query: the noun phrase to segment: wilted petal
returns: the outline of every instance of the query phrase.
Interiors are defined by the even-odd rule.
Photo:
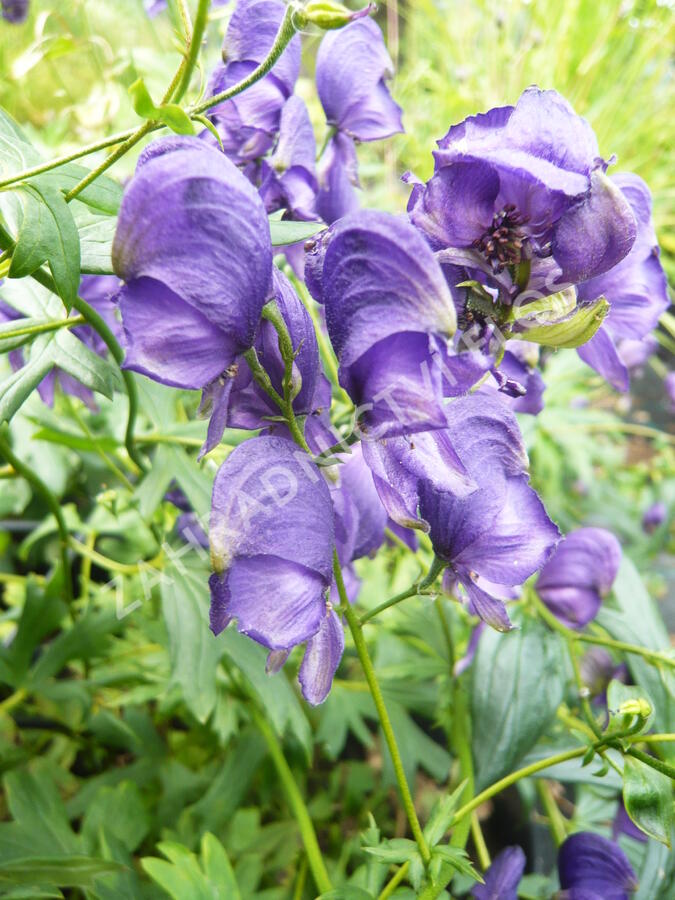
[[[568,896],[576,898],[592,896],[592,891],[603,900],[629,900],[629,896],[637,886],[635,873],[626,856],[617,844],[600,835],[590,832],[579,832],[567,838],[560,848],[558,856],[558,871],[562,889],[569,892]]]
[[[298,676],[304,698],[312,705],[320,705],[326,698],[332,685],[333,678],[341,659],[344,648],[344,632],[339,619],[334,611],[330,611],[324,617],[317,633],[307,642],[307,646]]]
[[[580,628],[584,626],[596,616],[604,596],[609,592],[616,577],[622,556],[620,544],[614,535],[603,528],[579,528],[566,536],[542,570],[537,581],[537,592],[549,609],[569,627]]]
[[[517,900],[519,883],[523,875],[526,859],[524,852],[519,846],[506,847],[495,858],[484,875],[484,884],[477,884],[472,889],[471,896],[477,900]]]
[[[393,64],[385,47],[379,27],[371,18],[355,20],[340,30],[326,32],[318,51],[316,61],[316,76],[317,90],[329,124],[360,141],[380,140],[402,130],[401,110],[391,97],[385,82],[393,73]]]

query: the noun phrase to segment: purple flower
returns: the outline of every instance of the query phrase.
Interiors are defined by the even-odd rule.
[[[579,832],[567,838],[560,848],[558,855],[558,870],[562,892],[560,896],[566,900],[629,900],[629,896],[637,887],[636,875],[626,856],[618,845],[606,838],[591,832]]]
[[[373,478],[371,471],[364,458],[364,446],[358,443],[352,449],[351,453],[343,464],[339,466],[340,491],[346,495],[347,501],[353,508],[353,544],[349,561],[374,554],[384,541],[384,533],[387,526],[387,512],[381,502]]]
[[[518,892],[518,886],[524,871],[526,860],[523,850],[517,846],[504,848],[495,858],[485,873],[484,884],[477,884],[472,888],[471,895],[476,900],[517,900]]]
[[[455,331],[455,309],[441,270],[424,240],[406,220],[373,211],[359,211],[337,222],[326,235],[309,244],[307,283],[316,299],[324,303],[328,331],[340,365],[340,381],[362,412],[362,425],[370,435],[380,437],[404,434],[446,426],[442,406],[444,337]]]
[[[478,575],[502,587],[520,584],[541,567],[550,555],[559,537],[558,530],[548,517],[537,495],[529,485],[526,473],[527,458],[514,415],[497,395],[475,394],[455,401],[447,407],[448,432],[455,451],[469,475],[477,485],[477,490],[463,497],[436,490],[428,480],[420,481],[419,508],[421,517],[429,523],[431,542],[437,557],[447,564],[463,587],[475,612],[492,627],[505,632],[512,627],[503,600],[484,589],[477,582]]]
[[[668,511],[666,505],[661,501],[657,501],[649,506],[645,512],[642,519],[642,526],[645,532],[650,534],[660,527],[668,517]]]
[[[29,0],[1,0],[0,4],[2,17],[11,24],[19,24],[24,22],[27,18],[29,10]]]
[[[299,675],[304,697],[312,704],[321,703],[327,695],[343,650],[344,640],[341,624],[326,599],[332,580],[332,558],[335,535],[330,491],[315,464],[291,442],[280,437],[257,437],[236,448],[217,472],[213,490],[210,529],[211,556],[215,572],[211,577],[211,629],[217,635],[235,618],[238,630],[272,651],[269,667],[276,671],[294,646],[308,642]]]
[[[196,138],[174,136],[151,143],[140,156],[135,175],[125,191],[113,246],[114,270],[125,282],[118,296],[126,344],[126,367],[168,385],[190,389],[202,389],[227,372],[237,356],[252,346],[263,306],[271,294],[272,256],[268,219],[258,194],[236,167],[219,151]]]
[[[578,286],[578,296],[581,301],[592,300],[603,296],[610,302],[610,311],[600,329],[589,342],[578,349],[579,356],[606,379],[617,390],[626,391],[629,385],[628,364],[622,357],[621,344],[624,340],[642,341],[656,326],[661,315],[669,306],[667,279],[659,260],[659,250],[651,214],[652,203],[650,191],[642,179],[631,173],[620,173],[611,179],[631,206],[637,222],[637,236],[630,252],[616,265],[608,271]]]
[[[278,141],[273,153],[261,163],[261,182],[259,190],[269,214],[283,208],[293,219],[306,220],[316,219],[316,193],[318,187],[315,162],[316,150],[314,134],[305,103],[298,97],[292,95],[286,102],[281,112]]]
[[[297,34],[290,42],[270,72],[262,79],[243,92],[211,109],[208,115],[217,128],[226,153],[236,162],[242,164],[260,157],[272,148],[279,127],[282,108],[292,93],[299,73],[301,48]],[[223,46],[223,64],[218,66],[210,79],[208,94],[212,96],[228,89],[248,76],[268,55],[286,10],[283,0],[239,0],[230,20]],[[204,131],[205,140],[210,140],[209,133]]]
[[[636,227],[633,214],[621,192],[603,174],[604,167],[592,129],[558,93],[531,87],[524,92],[515,107],[496,108],[451,127],[435,152],[435,173],[426,186],[415,185],[408,208],[413,222],[426,233],[435,250],[443,250],[443,260],[463,267],[469,275],[498,288],[501,301],[509,303],[526,289],[525,297],[551,295],[566,286],[606,272],[627,254],[635,239]]]
[[[491,371],[499,389],[504,396],[510,398],[510,405],[515,412],[536,415],[544,408],[543,396],[546,386],[540,373],[536,366],[538,351],[537,345],[523,341],[513,340],[508,343],[508,349],[498,367]]]
[[[372,19],[360,18],[343,28],[327,33],[322,40],[316,59],[316,79],[317,89],[328,123],[335,131],[328,143],[319,163],[319,191],[317,207],[322,218],[330,224],[359,206],[354,190],[358,185],[356,150],[354,142],[381,140],[403,130],[400,107],[391,98],[386,82],[393,74],[393,64],[384,44],[380,30]]]
[[[541,599],[556,617],[570,628],[582,628],[597,615],[604,596],[609,592],[616,577],[622,556],[620,544],[614,535],[605,529],[588,527],[577,529],[565,537],[558,546],[554,554],[541,571],[536,588]]]
[[[253,430],[271,426],[270,417],[279,416],[279,409],[270,398],[256,383],[246,360],[240,355],[227,370],[204,388],[201,411],[211,416],[207,438],[200,455],[213,449],[221,439],[225,426]],[[274,299],[288,330],[294,348],[297,352],[293,368],[294,384],[300,388],[292,401],[297,416],[307,416],[330,405],[331,395],[330,385],[321,370],[317,340],[311,318],[287,279],[280,271],[274,268],[273,273]],[[277,332],[269,321],[262,320],[254,344],[259,360],[265,369],[275,390],[282,396],[285,365],[279,349]]]
[[[623,834],[641,843],[647,842],[647,835],[637,827],[628,815],[622,798],[620,796],[617,811],[612,826],[612,838],[615,842],[621,834]]]

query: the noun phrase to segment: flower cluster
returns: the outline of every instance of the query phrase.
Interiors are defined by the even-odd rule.
[[[222,145],[211,134],[158,140],[143,151],[123,201],[113,250],[128,367],[175,387],[202,390],[202,413],[211,416],[203,454],[217,446],[226,427],[260,431],[226,459],[216,476],[209,533],[213,563],[211,625],[216,634],[234,619],[239,629],[270,650],[268,669],[278,670],[294,646],[306,645],[299,681],[310,703],[325,699],[343,650],[341,612],[359,593],[353,561],[377,551],[390,527],[413,547],[415,530],[427,533],[435,555],[434,574],[444,571],[444,586],[484,623],[504,632],[512,627],[505,603],[540,569],[537,591],[553,613],[574,629],[593,619],[616,574],[621,552],[615,537],[597,528],[580,529],[556,548],[560,535],[529,482],[528,460],[515,412],[538,414],[543,404],[537,345],[579,347],[582,357],[618,385],[626,341],[643,341],[665,301],[665,283],[655,247],[648,190],[634,175],[609,178],[592,129],[556,92],[529,88],[514,107],[500,107],[451,127],[435,154],[435,172],[426,185],[405,175],[412,188],[407,216],[357,208],[355,143],[384,138],[401,130],[400,110],[387,89],[393,66],[374,20],[357,14],[322,39],[316,62],[317,89],[330,131],[316,166],[316,141],[306,106],[294,91],[301,65],[299,36],[294,36],[274,66],[250,88],[216,105],[209,114]],[[213,96],[247,78],[267,57],[286,9],[280,0],[240,0],[230,19],[220,64],[209,83]],[[329,226],[306,244],[304,261],[293,260],[316,304],[307,307],[273,259],[268,214],[281,210],[289,219],[323,219]],[[331,424],[332,389],[321,367],[319,347],[327,335],[337,360],[339,387],[353,402],[354,429],[348,440]]]

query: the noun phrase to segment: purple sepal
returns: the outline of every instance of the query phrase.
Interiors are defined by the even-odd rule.
[[[525,852],[518,846],[504,848],[494,859],[484,875],[484,884],[476,884],[472,889],[471,896],[477,900],[517,900],[518,894],[518,886],[524,872],[526,861]]]
[[[329,225],[359,208],[360,204],[356,189],[360,187],[358,175],[358,164],[355,144],[351,137],[338,131],[329,141],[319,161],[317,169],[318,181],[318,192],[316,198],[316,208],[320,218]]]
[[[299,670],[298,676],[303,696],[310,704],[315,706],[324,702],[330,690],[335,673],[341,660],[344,648],[344,633],[342,625],[336,613],[331,609],[324,617],[318,631],[307,643],[304,657]]]
[[[586,900],[591,897],[600,900],[629,900],[629,896],[637,887],[636,875],[625,854],[617,844],[602,836],[591,832],[579,832],[567,838],[560,848],[558,855],[558,869],[561,887],[563,891],[562,896],[571,900]]]

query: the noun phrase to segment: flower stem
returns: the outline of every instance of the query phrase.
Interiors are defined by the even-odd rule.
[[[73,602],[73,594],[72,577],[68,555],[69,537],[68,529],[58,500],[50,490],[38,476],[14,454],[8,442],[0,430],[0,454],[13,468],[20,475],[31,485],[34,490],[44,501],[55,519],[60,540],[60,553],[63,572],[65,598],[69,605]]]
[[[567,836],[567,826],[553,795],[549,782],[544,779],[538,779],[536,782],[536,787],[544,810],[548,819],[549,827],[552,836],[556,847],[559,847],[563,843]]]
[[[363,614],[360,618],[361,627],[385,610],[405,600],[418,594],[418,586],[416,583],[406,590],[392,597],[373,609]]]
[[[410,866],[409,861],[405,861],[397,870],[390,880],[385,886],[376,900],[387,900],[392,894],[407,874]]]
[[[667,656],[665,652],[657,651],[610,638],[601,636],[579,633],[563,625],[546,607],[536,593],[532,590],[531,595],[535,608],[543,620],[552,628],[569,639],[611,648],[617,650],[638,655],[653,662],[665,665],[671,668],[675,668],[675,660]]]
[[[341,602],[341,611],[344,615],[349,626],[360,662],[374,702],[389,751],[404,807],[412,833],[418,845],[422,859],[427,866],[432,856],[431,855],[418,818],[411,793],[406,778],[400,753],[381,690],[363,633],[361,624],[347,597],[337,552],[334,551],[333,570]]]
[[[49,321],[29,326],[20,327],[16,329],[9,331],[0,332],[0,340],[3,341],[25,336],[30,336],[53,331],[63,328],[71,328],[82,324],[86,321],[82,315],[62,319]]]
[[[199,0],[193,28],[189,34],[185,62],[179,82],[172,97],[172,102],[179,103],[187,89],[198,58],[201,45],[208,18],[210,0]]]
[[[331,891],[332,885],[325,866],[312,821],[302,796],[295,781],[292,771],[283,753],[282,748],[276,735],[267,721],[256,708],[255,704],[250,704],[250,712],[267,745],[271,758],[299,827],[308,862],[318,890],[322,893]]]
[[[627,754],[665,775],[675,782],[675,768],[666,763],[635,748],[628,748]]]

